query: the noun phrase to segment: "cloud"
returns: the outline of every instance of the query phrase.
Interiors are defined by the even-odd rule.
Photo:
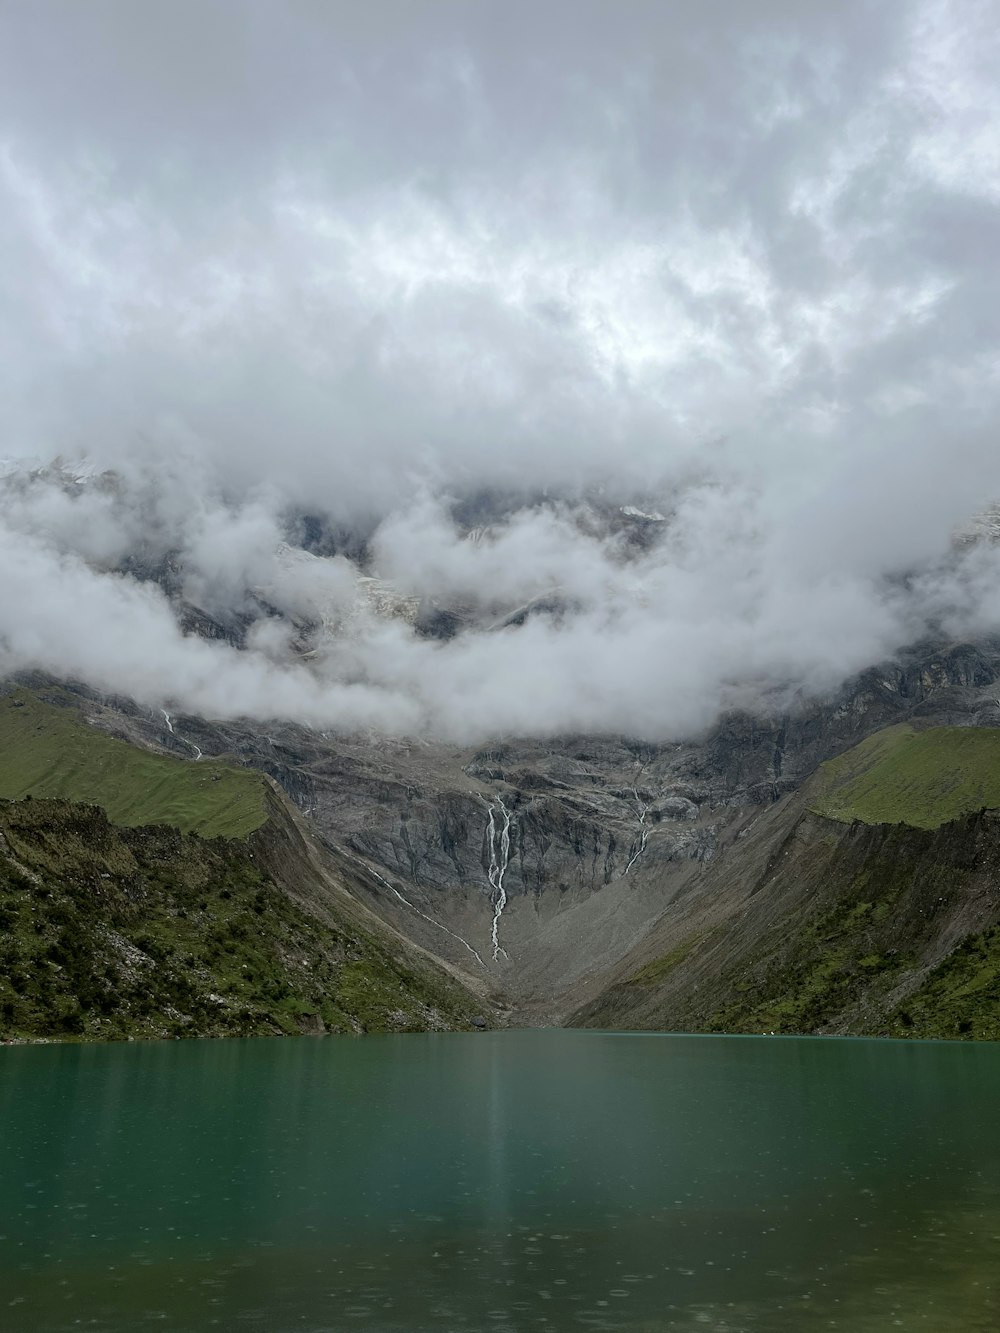
[[[20,582],[0,597],[5,666],[40,665],[145,699],[224,715],[289,716],[324,728],[366,726],[467,739],[505,731],[623,730],[665,737],[704,725],[723,708],[757,701],[776,685],[822,691],[937,623],[956,633],[994,629],[991,553],[952,554],[953,526],[999,491],[995,171],[1000,119],[992,72],[1000,52],[989,9],[976,3],[631,5],[414,3],[402,9],[343,4],[181,3],[168,8],[45,0],[0,18],[0,453],[12,461],[0,494],[2,548]],[[183,601],[226,620],[242,648],[183,634]],[[58,472],[25,481],[23,459],[85,458],[94,477],[79,485]],[[420,627],[438,610],[460,613],[452,639],[428,640]],[[619,513],[625,503],[666,517],[644,527]],[[504,623],[534,598],[545,604],[521,623]]]

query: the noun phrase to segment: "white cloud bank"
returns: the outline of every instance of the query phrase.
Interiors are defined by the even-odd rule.
[[[41,0],[0,14],[0,454],[13,461],[0,493],[0,665],[41,667],[158,705],[454,738],[591,729],[673,737],[777,689],[821,691],[933,628],[955,634],[1000,631],[997,562],[991,550],[951,551],[953,526],[1000,492],[996,163],[1000,160],[1000,48],[990,7],[972,3],[707,3],[697,7],[587,0],[539,5],[182,3],[168,7]],[[242,650],[181,631],[178,600],[252,627]],[[116,481],[20,480],[20,460],[58,455],[115,471]],[[608,516],[629,502],[668,515],[650,548],[637,548]],[[423,637],[410,623],[417,602],[461,610],[464,628],[446,643]],[[294,553],[297,513],[345,537],[333,559]],[[538,597],[560,608],[502,627],[507,613]],[[138,575],[157,562],[173,597]]]

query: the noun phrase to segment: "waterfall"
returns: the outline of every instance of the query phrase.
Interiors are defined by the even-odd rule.
[[[475,958],[482,968],[486,966],[476,949],[461,936],[423,911],[407,898],[390,882],[364,861],[344,848],[340,848],[341,853],[358,865],[392,893],[405,906],[432,925],[446,933],[464,946]]]
[[[496,797],[496,807],[491,803],[488,808],[487,840],[489,853],[489,866],[488,873],[493,911],[491,934],[493,960],[498,961],[500,954],[509,959],[507,952],[500,944],[498,936],[500,919],[507,902],[507,897],[504,885],[504,877],[508,866],[510,853],[510,830],[511,816],[501,796]],[[498,829],[497,817],[498,813],[502,821]]]
[[[639,797],[637,789],[633,789],[639,814],[638,818],[640,839],[639,847],[632,856],[622,873],[626,876],[647,847],[648,830],[646,826],[646,817],[649,805],[643,803]]]
[[[168,732],[177,739],[194,751],[195,763],[203,757],[203,752],[198,746],[182,737],[176,735],[172,722],[171,716],[166,710],[161,708],[160,710],[164,718]]]

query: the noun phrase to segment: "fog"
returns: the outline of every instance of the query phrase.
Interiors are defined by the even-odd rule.
[[[730,707],[769,708],[821,693],[929,633],[960,638],[1000,631],[996,548],[953,545],[955,527],[1000,495],[997,216],[1000,205],[1000,43],[991,6],[974,3],[569,3],[176,3],[41,1],[0,6],[0,590],[0,670],[38,668],[161,708],[472,742],[500,734],[616,731],[660,739],[692,734]],[[231,641],[196,634],[194,610],[224,626]],[[449,638],[427,632],[447,612]]]

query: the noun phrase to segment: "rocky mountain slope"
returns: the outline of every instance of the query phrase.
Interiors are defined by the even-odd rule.
[[[611,985],[571,1020],[579,1025],[732,1032],[820,1032],[904,1036],[1000,1038],[1000,810],[1000,773],[1000,732],[957,728],[918,730],[904,726],[884,730],[820,769],[805,785],[749,826],[737,851],[720,860],[650,935]]]
[[[62,707],[21,691],[0,700],[0,789],[28,785],[35,793],[0,802],[0,1038],[225,1035],[451,1029],[491,1023],[490,1003],[379,921],[351,891],[351,873],[320,847],[276,788],[260,775],[219,765],[197,765],[144,752],[92,730],[59,690],[48,692]],[[77,800],[45,799],[52,785],[72,788]],[[118,823],[100,805],[79,803],[83,796],[106,800]],[[228,835],[211,835],[220,824]]]
[[[945,724],[991,734],[1000,716],[995,682],[1000,678],[1000,643],[924,644],[899,662],[864,673],[831,698],[807,703],[788,699],[769,716],[730,714],[704,737],[659,747],[635,740],[569,736],[552,741],[509,740],[481,749],[392,741],[372,736],[338,737],[290,724],[223,723],[155,712],[78,687],[58,693],[61,702],[81,711],[95,735],[116,736],[169,755],[200,783],[216,758],[268,776],[291,799],[329,864],[335,866],[359,902],[389,929],[448,965],[477,994],[488,993],[520,1022],[559,1022],[588,1005],[627,968],[668,953],[681,942],[671,934],[673,921],[714,922],[733,907],[731,886],[753,878],[756,850],[816,766],[887,726]],[[621,1011],[622,1022],[689,1022],[681,1013]],[[584,1011],[584,1021],[604,1021],[613,1011]],[[697,1009],[689,1021],[705,1024],[715,1014]]]

